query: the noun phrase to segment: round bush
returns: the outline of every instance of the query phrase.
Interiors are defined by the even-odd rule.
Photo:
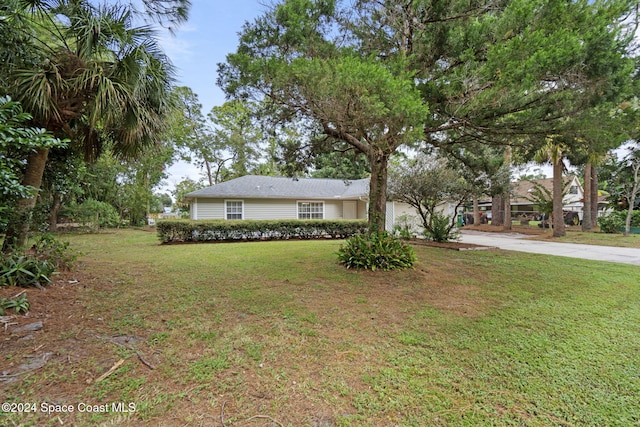
[[[348,268],[375,270],[380,269],[386,271],[391,270],[411,268],[416,261],[416,256],[413,248],[404,242],[385,232],[383,233],[377,233],[356,235],[347,240],[346,244],[341,246],[338,252],[339,261]]]
[[[608,214],[608,215],[598,218],[597,222],[599,226],[601,231],[605,233],[619,233],[625,225],[624,212],[616,211]]]

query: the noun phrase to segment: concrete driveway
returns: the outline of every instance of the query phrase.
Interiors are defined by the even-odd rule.
[[[515,233],[493,233],[462,229],[461,234],[461,241],[467,243],[497,247],[501,249],[525,252],[594,260],[640,265],[640,248],[625,248],[566,243],[562,243],[528,240],[526,235]]]

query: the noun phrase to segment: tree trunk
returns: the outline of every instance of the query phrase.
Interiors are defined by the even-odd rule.
[[[504,230],[512,230],[512,224],[510,199],[510,195],[508,191],[506,192],[505,192],[503,197],[504,205]]]
[[[584,195],[582,227],[582,231],[589,231],[592,229],[591,212],[591,207],[593,202],[592,198],[591,185],[592,178],[591,177],[591,162],[589,162],[585,165],[584,178]]]
[[[61,209],[62,205],[62,201],[59,192],[53,190],[52,203],[50,210],[49,217],[49,228],[48,226],[49,231],[53,232],[57,231],[58,215]]]
[[[553,218],[552,222],[553,226],[553,237],[560,237],[565,236],[566,232],[564,224],[563,209],[563,181],[562,177],[563,167],[563,160],[560,155],[553,163]]]
[[[626,237],[630,237],[630,226],[633,213],[633,203],[629,203],[629,208],[628,206],[627,214],[625,220],[625,227],[623,235]]]
[[[204,162],[206,168],[206,172],[209,184],[209,186],[213,186],[217,182],[220,169],[219,167],[216,173],[216,179],[215,183],[212,175],[211,166],[208,160],[205,159]]]
[[[151,216],[150,207],[150,203],[153,196],[150,183],[150,177],[148,172],[145,172],[143,177],[144,181],[144,185],[146,201],[145,212],[145,226],[148,226],[150,222],[150,214]]]
[[[387,184],[388,162],[388,155],[381,153],[373,153],[370,157],[371,174],[369,196],[368,219],[368,227],[369,233],[379,233],[385,231],[386,215],[386,198]]]
[[[23,248],[27,242],[32,212],[35,205],[39,189],[40,189],[49,150],[44,148],[39,148],[28,156],[25,174],[23,178],[22,185],[32,187],[32,191],[30,197],[19,199],[17,204],[17,208],[15,214],[8,224],[5,239],[2,248],[2,252],[9,253],[15,250]]]
[[[625,221],[625,227],[624,236],[630,236],[630,227],[636,198],[640,189],[640,159],[632,164],[633,178],[633,183],[631,191],[627,195],[628,206],[627,215]]]
[[[479,204],[478,196],[474,194],[473,199],[473,224],[476,225],[480,225],[481,221],[480,215]]]
[[[504,230],[512,230],[511,208],[510,191],[511,186],[510,177],[510,172],[508,181],[507,179],[505,190],[503,194],[504,217],[503,222],[504,226]],[[510,170],[511,160],[511,146],[505,147],[504,158],[505,164]]]
[[[591,168],[591,188],[590,186],[592,204],[591,205],[591,218],[592,226],[595,226],[597,224],[598,208],[598,174],[597,169],[592,163]]]
[[[504,200],[502,195],[493,195],[492,198],[492,211],[491,226],[504,226]]]

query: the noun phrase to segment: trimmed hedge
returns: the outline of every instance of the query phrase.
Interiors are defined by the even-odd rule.
[[[159,221],[156,226],[161,243],[189,242],[238,241],[272,240],[303,239],[333,238],[342,239],[367,231],[367,222],[363,220],[200,220],[194,221],[184,220],[176,221]]]

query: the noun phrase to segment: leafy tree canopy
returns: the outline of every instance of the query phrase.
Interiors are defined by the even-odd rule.
[[[185,178],[176,184],[174,189],[172,193],[175,199],[175,204],[181,211],[186,212],[190,212],[190,204],[185,201],[185,196],[187,194],[200,189],[204,187],[202,183],[193,180],[189,178]]]
[[[441,206],[450,203],[455,207],[454,212],[465,203],[469,201],[474,191],[474,187],[461,176],[456,169],[449,167],[445,159],[434,154],[430,155],[422,154],[391,169],[390,175],[389,192],[391,198],[406,203],[415,208],[419,215],[424,229],[429,236],[435,234],[437,219]],[[456,225],[455,215],[447,219],[447,235]]]
[[[104,145],[109,143],[114,153],[124,156],[133,157],[159,142],[166,124],[165,118],[171,107],[168,95],[172,82],[173,69],[168,59],[157,45],[152,28],[134,25],[135,10],[120,3],[99,5],[86,0],[33,0],[28,1],[9,1],[3,5],[1,24],[9,27],[12,38],[21,37],[26,41],[17,52],[16,62],[0,63],[0,75],[6,83],[5,90],[31,114],[33,124],[46,129],[57,137],[68,137],[70,141],[68,155],[73,157],[79,149],[90,162],[98,158]],[[17,209],[20,213],[8,228],[2,251],[24,246],[29,228],[29,219],[35,203],[35,196],[17,201]],[[27,155],[22,184],[40,188],[49,152],[49,147],[40,147]],[[13,55],[9,50],[0,51],[3,60]],[[163,3],[150,0],[148,4]]]
[[[21,177],[23,164],[20,159],[24,158],[25,154],[37,148],[46,148],[63,147],[65,143],[52,135],[44,129],[27,126],[31,116],[23,111],[21,105],[7,97],[0,97],[0,193],[5,198],[10,198],[18,196],[23,197],[34,189],[21,185]]]
[[[380,188],[384,186],[388,157],[404,144],[412,144],[422,140],[436,146],[479,144],[508,144],[540,147],[549,135],[566,132],[576,122],[568,119],[604,102],[616,102],[621,92],[625,91],[634,68],[631,49],[634,27],[628,16],[634,13],[636,2],[623,0],[607,1],[515,0],[498,3],[486,2],[419,0],[360,0],[354,4],[330,0],[283,0],[254,22],[244,26],[237,52],[228,56],[226,63],[219,66],[219,83],[231,97],[267,100],[280,108],[275,110],[281,119],[305,117],[315,121],[326,135],[339,142],[349,144],[367,155],[371,167],[370,218],[378,227],[384,210]]]

